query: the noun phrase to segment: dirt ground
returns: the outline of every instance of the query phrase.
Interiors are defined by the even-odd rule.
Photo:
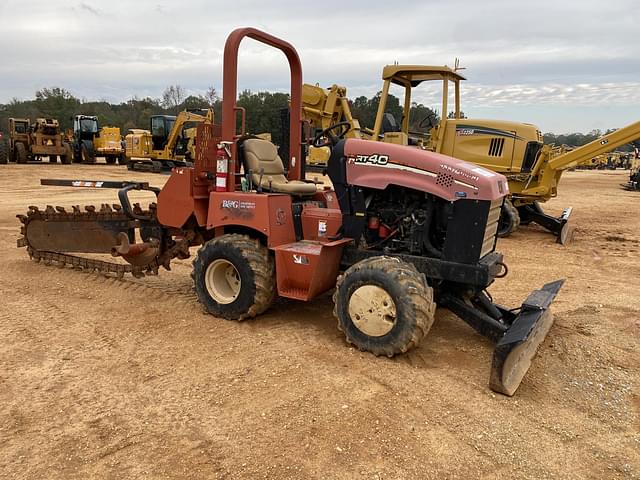
[[[72,205],[115,201],[115,191],[39,187],[39,178],[146,179],[159,187],[168,177],[107,166],[3,165],[0,174],[0,477],[10,479],[163,478],[301,478],[435,479],[514,478],[640,478],[640,306],[637,293],[640,283],[640,194],[620,190],[627,172],[568,172],[562,180],[559,197],[546,205],[555,215],[571,204],[576,237],[571,247],[560,246],[538,227],[526,227],[498,244],[510,268],[510,275],[490,288],[496,301],[517,307],[529,291],[557,278],[568,279],[553,307],[556,322],[515,397],[509,398],[493,393],[487,387],[493,346],[448,312],[439,309],[433,329],[416,350],[395,359],[377,358],[349,347],[336,327],[329,295],[308,304],[281,300],[262,317],[241,323],[220,320],[202,313],[191,287],[190,261],[176,262],[173,270],[151,278],[119,280],[36,264],[15,244],[20,232],[15,213],[25,213],[27,205]]]

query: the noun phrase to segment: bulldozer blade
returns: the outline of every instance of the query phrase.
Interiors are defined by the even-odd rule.
[[[567,246],[572,240],[574,231],[573,226],[568,224],[572,211],[572,207],[565,209],[560,217],[556,217],[546,214],[538,202],[534,202],[533,204],[529,204],[518,207],[518,212],[520,215],[521,223],[526,224],[532,222],[536,223],[544,228],[556,236],[556,242]]]
[[[490,382],[490,388],[495,391],[510,396],[514,394],[528,370],[540,344],[544,341],[553,323],[553,315],[549,308],[565,280],[559,280],[545,285],[539,290],[532,292],[522,305],[519,313],[509,328],[498,342],[494,351]]]

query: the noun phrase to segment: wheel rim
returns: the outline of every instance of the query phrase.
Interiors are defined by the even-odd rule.
[[[390,332],[396,322],[397,316],[395,303],[387,291],[380,287],[373,285],[366,285],[358,288],[354,291],[349,300],[348,311],[350,317],[355,326],[361,331],[367,335],[375,337],[383,336]]]
[[[215,301],[220,304],[229,304],[236,300],[240,292],[241,286],[241,281],[239,273],[233,264],[229,261],[225,259],[216,259],[208,266],[205,272],[205,282],[208,292]]]

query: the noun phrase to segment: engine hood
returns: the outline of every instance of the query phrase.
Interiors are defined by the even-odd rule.
[[[403,186],[431,193],[446,200],[453,201],[460,199],[496,200],[508,194],[508,182],[504,176],[495,172],[455,158],[413,147],[356,139],[345,140],[344,151],[347,161],[347,180],[349,184],[379,189],[384,189],[390,185]]]

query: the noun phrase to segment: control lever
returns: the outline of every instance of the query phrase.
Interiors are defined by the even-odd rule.
[[[249,169],[247,177],[249,187],[249,191],[252,191],[253,189],[253,170],[251,169]]]
[[[260,168],[259,174],[260,173],[259,179],[259,183],[257,187],[257,191],[258,193],[262,193],[262,181],[264,173],[264,168]]]
[[[273,178],[272,176],[268,176],[269,187],[269,191],[272,191],[272,184]]]

